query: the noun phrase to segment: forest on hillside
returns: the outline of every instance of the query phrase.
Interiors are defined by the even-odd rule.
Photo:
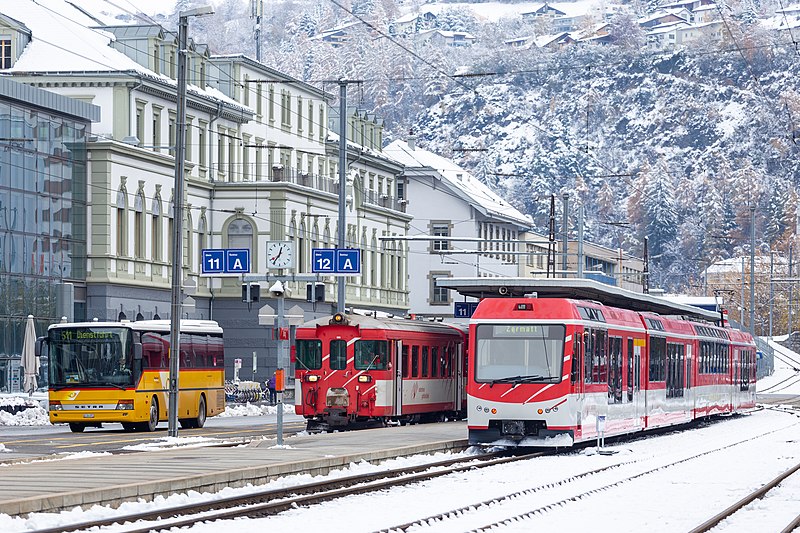
[[[481,15],[480,4],[441,6],[436,24],[442,29],[469,32],[478,39],[472,47],[440,47],[392,35],[391,20],[423,6],[387,0],[291,0],[266,4],[261,36],[264,63],[336,94],[335,81],[342,77],[362,82],[349,90],[349,102],[384,119],[387,142],[414,132],[421,147],[450,158],[480,178],[535,221],[537,231],[546,232],[551,194],[570,193],[572,208],[578,201],[586,207],[585,233],[589,240],[641,257],[644,238],[648,237],[653,286],[691,291],[700,287],[702,271],[716,260],[750,254],[751,217],[755,219],[756,253],[786,252],[796,229],[799,166],[800,64],[800,29],[778,33],[763,22],[782,6],[774,2],[741,1],[719,6],[726,36],[721,40],[699,40],[682,50],[651,49],[635,19],[653,7],[644,1],[633,5],[633,14],[616,16],[611,22],[614,39],[609,45],[576,44],[559,48],[511,48],[503,42],[514,37],[544,35],[553,29],[546,22],[526,23],[520,18],[488,18]],[[245,0],[219,1],[212,19],[198,19],[196,32],[204,36],[214,53],[244,53],[255,57],[253,23]],[[334,47],[318,38],[321,32],[348,21],[359,21],[345,46]],[[193,0],[180,0],[175,11],[201,3]],[[175,14],[165,18],[165,25],[174,24]]]

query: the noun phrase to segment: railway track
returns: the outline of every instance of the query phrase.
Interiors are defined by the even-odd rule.
[[[800,462],[782,473],[769,482],[711,518],[702,524],[690,531],[690,533],[704,533],[710,531],[724,520],[731,517],[735,517],[736,513],[742,510],[748,505],[758,499],[762,499],[769,493],[775,489],[788,478],[794,475],[800,476]],[[800,526],[800,513],[780,532],[782,533],[790,533]]]
[[[536,515],[547,512],[601,493],[642,477],[659,472],[677,465],[708,455],[721,452],[728,449],[757,439],[787,428],[781,428],[710,450],[683,458],[676,461],[640,472],[601,486],[589,489],[533,509],[527,510],[523,513],[514,514],[478,527],[467,527],[469,531],[479,532],[488,531],[532,518]],[[512,501],[558,486],[564,486],[604,472],[640,462],[642,460],[636,460],[617,463],[576,475],[557,481],[496,497],[457,508],[402,524],[380,529],[379,533],[405,531],[414,527],[454,518],[465,513]]]
[[[131,527],[126,527],[125,533],[143,533],[193,525],[200,522],[246,517],[256,518],[273,515],[295,507],[312,505],[342,497],[410,484],[458,472],[528,459],[533,456],[547,455],[554,452],[547,451],[524,455],[508,456],[504,451],[429,463],[413,467],[406,467],[363,475],[352,476],[280,489],[265,490],[244,495],[127,515],[60,526],[56,528],[36,530],[40,533],[53,533],[76,532],[129,523]],[[143,523],[140,527],[133,523]]]

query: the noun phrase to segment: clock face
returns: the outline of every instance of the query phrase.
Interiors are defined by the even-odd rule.
[[[289,241],[270,241],[267,246],[267,267],[272,269],[287,268],[292,268],[294,265],[293,242]]]

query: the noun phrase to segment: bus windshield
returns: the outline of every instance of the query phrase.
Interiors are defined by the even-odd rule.
[[[131,329],[120,327],[67,327],[49,330],[49,367],[50,387],[55,388],[76,386],[117,387],[133,386],[133,358],[131,346]]]
[[[476,381],[486,383],[511,383],[556,382],[561,378],[565,332],[565,325],[517,324],[482,324],[477,326],[476,337],[475,370]]]

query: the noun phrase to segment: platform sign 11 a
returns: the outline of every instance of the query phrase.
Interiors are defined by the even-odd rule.
[[[250,272],[250,249],[202,249],[202,257],[201,274],[206,275],[212,275],[227,274],[236,275]]]

